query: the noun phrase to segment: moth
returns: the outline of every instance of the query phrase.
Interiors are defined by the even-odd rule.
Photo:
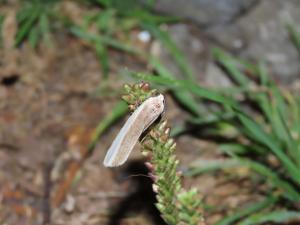
[[[108,151],[106,155],[103,163],[105,167],[114,167],[122,165],[126,161],[142,133],[163,113],[164,109],[164,97],[162,94],[146,99],[132,114],[128,119],[114,140]]]

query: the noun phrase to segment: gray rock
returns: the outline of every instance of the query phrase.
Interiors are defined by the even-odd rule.
[[[195,76],[196,80],[200,81],[205,79],[205,75],[206,65],[209,59],[209,46],[206,41],[202,36],[197,27],[181,23],[176,24],[168,25],[167,30],[170,35],[178,48],[183,53],[187,60],[188,65],[192,71]],[[161,62],[165,65],[172,74],[178,78],[183,79],[187,75],[182,73],[177,65],[174,60],[174,58],[160,43],[159,50],[156,55],[160,58]]]
[[[187,19],[197,23],[198,25],[205,26],[209,26],[217,24],[224,24],[229,22],[233,20],[250,7],[259,0],[156,0],[155,2],[154,9],[159,12],[166,14],[175,16]]]
[[[292,23],[299,32],[300,30],[300,0],[264,0],[247,14],[240,18],[234,23],[227,26],[221,26],[210,29],[208,33],[221,45],[230,50],[236,52],[238,56],[245,58],[252,59],[256,61],[261,60],[265,60],[269,65],[275,77],[285,83],[289,83],[293,80],[300,77],[300,56],[290,39],[286,26],[287,23]]]
[[[184,18],[194,21],[201,28],[201,32],[207,35],[208,39],[212,40],[216,45],[220,46],[242,58],[255,61],[263,60],[267,62],[272,73],[276,78],[285,83],[289,83],[294,80],[300,77],[300,56],[290,39],[286,26],[287,23],[294,24],[296,29],[300,32],[300,0],[208,0],[156,0],[155,9],[160,12]],[[184,49],[188,46],[177,41]],[[175,31],[174,38],[178,36]]]

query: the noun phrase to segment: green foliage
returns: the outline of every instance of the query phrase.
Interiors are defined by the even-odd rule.
[[[233,223],[239,220],[244,217],[248,216],[254,213],[261,211],[266,208],[271,206],[276,203],[276,202],[278,199],[272,196],[271,197],[267,197],[263,200],[259,202],[253,203],[246,207],[227,217],[224,218],[226,219],[222,219],[214,225],[228,225]]]
[[[2,47],[3,43],[2,30],[3,24],[5,17],[2,15],[0,15],[0,47]]]
[[[247,218],[247,219],[240,223],[237,224],[239,225],[253,225],[264,224],[267,222],[280,223],[284,223],[290,221],[299,221],[300,219],[300,213],[297,211],[278,210],[276,211],[275,211],[267,213],[258,213],[251,216]]]
[[[194,128],[198,126],[203,136],[208,135],[219,140],[230,138],[231,143],[218,143],[222,151],[235,160],[216,166],[193,168],[186,174],[194,176],[205,171],[241,166],[250,168],[255,176],[262,177],[261,181],[267,185],[268,189],[265,193],[274,193],[275,198],[283,201],[290,206],[286,211],[289,215],[290,209],[299,211],[300,183],[300,101],[297,92],[292,92],[278,87],[270,78],[263,63],[253,65],[235,58],[219,49],[214,49],[214,56],[217,61],[234,81],[235,85],[231,90],[217,89],[213,90],[202,87],[190,81],[174,79],[167,75],[154,76],[141,74],[133,75],[138,79],[146,80],[173,91],[182,92],[216,103],[212,106],[206,106],[207,111],[201,111],[201,115],[188,119],[186,127],[180,127],[181,132],[188,131],[190,123]],[[231,224],[245,221],[257,212],[261,211],[260,203],[253,203],[250,209],[240,210],[219,221],[217,224]],[[263,205],[267,216],[279,201],[275,200]],[[267,217],[259,219],[261,221],[276,221]]]
[[[192,81],[196,80],[195,79],[195,77],[189,65],[188,61],[185,57],[182,51],[178,48],[176,44],[172,39],[169,33],[165,31],[164,31],[155,24],[153,23],[147,22],[149,23],[143,22],[143,28],[149,31],[155,38],[161,42],[164,47],[168,50],[170,54],[173,58],[176,66],[178,66],[178,67],[182,73],[182,77]]]
[[[290,34],[291,39],[298,51],[300,54],[300,35],[298,31],[296,29],[292,24],[288,24],[287,27],[287,28]]]
[[[150,129],[146,134],[142,141],[142,146],[143,148],[142,153],[152,159],[145,165],[147,165],[154,180],[153,189],[157,194],[157,206],[166,222],[171,225],[194,225],[203,223],[202,212],[201,213],[202,206],[200,198],[196,190],[192,188],[190,191],[186,191],[181,187],[180,176],[177,171],[178,161],[174,153],[176,148],[176,144],[173,139],[169,136],[170,132],[170,128],[167,127],[167,121],[161,121]],[[150,90],[148,84],[143,83],[130,86],[128,85],[125,86],[126,94],[123,98],[130,105],[130,109],[133,110],[142,102],[147,98],[158,93],[154,90]]]
[[[102,34],[104,35],[94,34],[89,32],[83,27],[74,26],[70,28],[71,33],[80,38],[92,44],[95,48],[95,50],[102,68],[103,77],[108,79],[109,69],[109,61],[108,48],[112,48],[129,53],[130,54],[138,54],[139,52],[131,46],[118,40],[114,38],[110,35]]]
[[[47,44],[51,43],[50,42],[50,32],[52,28],[54,23],[53,19],[55,16],[55,4],[59,0],[49,0],[45,1],[39,0],[33,0],[27,1],[23,0],[25,1],[21,1],[22,6],[17,15],[18,29],[15,39],[15,45],[18,46],[26,39],[27,39],[33,47],[36,47],[38,43],[42,41]]]
[[[135,28],[143,28],[143,24],[151,24],[151,27],[155,27],[164,22],[174,21],[174,19],[172,18],[160,16],[153,14],[143,7],[135,0],[126,1],[116,0],[93,0],[89,1],[92,5],[100,6],[99,10],[95,13],[86,15],[82,26],[71,26],[71,32],[76,36],[91,43],[95,50],[102,68],[103,77],[107,79],[110,70],[109,61],[109,48],[113,48],[131,54],[137,55],[141,57],[148,57],[146,53],[134,48],[134,44],[124,37],[126,37],[129,31]],[[92,26],[97,28],[96,32],[90,32],[88,28]],[[123,36],[123,40],[120,40],[119,36]]]
[[[179,89],[173,89],[171,91],[175,99],[191,113],[191,114],[196,115],[200,115],[200,112],[199,105],[191,94],[187,91],[183,91]],[[151,64],[156,71],[160,77],[168,79],[174,79],[174,76],[171,71],[168,70],[163,64],[159,62],[159,60],[153,57],[150,57],[149,63]]]

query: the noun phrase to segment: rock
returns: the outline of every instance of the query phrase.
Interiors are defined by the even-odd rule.
[[[264,0],[249,12],[231,24],[226,26],[220,26],[212,28],[208,31],[209,35],[228,50],[235,52],[241,57],[256,61],[265,60],[268,64],[275,78],[286,84],[300,77],[300,56],[290,39],[286,25],[288,23],[292,23],[299,32],[300,30],[300,26],[298,21],[300,21],[300,1],[296,0],[288,0],[284,1],[280,0]]]
[[[204,74],[205,68],[209,57],[209,51],[208,46],[200,31],[197,27],[181,23],[176,24],[172,24],[167,27],[167,31],[170,35],[175,43],[177,47],[182,53],[186,57],[188,66],[191,70],[196,79],[201,81],[205,78]],[[187,75],[182,72],[179,68],[177,63],[175,62],[174,58],[169,51],[165,49],[163,45],[159,41],[155,43],[155,51],[152,51],[152,54],[160,58],[161,62],[173,75],[179,79],[187,78]]]
[[[298,21],[300,21],[300,0],[266,0],[262,1],[258,0],[217,0],[213,1],[209,0],[157,0],[154,5],[154,9],[161,13],[187,19],[192,21],[199,27],[200,33],[205,34],[208,40],[241,58],[256,62],[263,60],[267,63],[273,77],[283,83],[288,84],[300,77],[300,55],[290,39],[286,25],[291,22],[300,33],[300,26]],[[188,56],[194,71],[199,71],[199,65],[195,64],[196,59],[191,59],[190,52],[194,52],[189,50],[191,43],[182,39],[182,37],[188,40],[191,32],[185,31],[182,25],[178,27],[170,26],[170,31],[179,46]],[[198,58],[199,61],[203,69],[203,62],[201,58]],[[185,37],[181,34],[185,33]]]
[[[154,5],[154,9],[158,12],[165,14],[174,16],[179,17],[190,20],[198,24],[198,25],[207,26],[218,24],[222,24],[227,23],[231,21],[235,18],[239,16],[242,12],[247,11],[249,7],[259,1],[257,0],[201,0],[157,0]]]

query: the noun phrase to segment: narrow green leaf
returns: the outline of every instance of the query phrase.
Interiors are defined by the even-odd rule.
[[[40,32],[44,42],[45,43],[48,45],[50,44],[50,29],[49,18],[47,14],[45,13],[41,14],[41,15],[39,19],[39,24]]]
[[[266,149],[262,147],[255,144],[255,143],[248,145],[250,146],[237,143],[229,143],[225,144],[220,144],[219,147],[222,152],[225,152],[230,155],[229,153],[232,153],[237,155],[241,155],[249,153],[255,153],[259,155],[263,155],[266,153]]]
[[[98,42],[98,43],[95,44],[96,53],[99,60],[102,68],[103,78],[106,79],[108,78],[109,72],[109,59],[108,52],[106,46]]]
[[[176,17],[160,15],[154,14],[143,9],[136,9],[134,10],[130,10],[130,11],[125,13],[125,16],[128,16],[136,19],[142,23],[148,23],[153,24],[157,26],[160,24],[165,23],[170,23],[179,22],[180,20],[180,19]],[[143,26],[142,24],[141,26]]]
[[[244,166],[238,161],[234,159],[229,159],[227,160],[197,160],[194,162],[192,162],[192,168],[188,170],[188,171],[183,174],[186,176],[197,176],[201,174],[209,172],[213,172],[217,170],[221,170],[231,168],[236,168]]]
[[[115,14],[115,10],[111,9],[107,9],[107,10],[101,12],[98,16],[96,23],[98,27],[101,32],[105,32],[105,34],[107,34],[111,28],[110,27],[111,24],[114,19]]]
[[[36,7],[34,7],[31,11],[29,18],[26,18],[23,23],[19,24],[18,31],[15,38],[15,45],[18,46],[28,35],[30,31],[30,30],[36,21],[39,15],[40,11],[39,11],[40,9]]]
[[[5,19],[5,16],[4,15],[0,15],[0,47],[4,46],[3,45],[3,39],[2,34],[3,34],[2,30],[3,26],[3,23]]]
[[[205,99],[209,100],[226,105],[239,109],[238,103],[233,100],[234,99],[227,98],[224,96],[206,88],[201,87],[194,83],[186,80],[178,80],[166,78],[155,76],[143,74],[130,74],[133,76],[146,81],[152,82],[156,84],[163,85],[171,89],[185,90],[189,91],[194,94]]]
[[[261,201],[257,203],[253,203],[247,207],[242,209],[240,209],[231,215],[226,217],[223,219],[222,219],[213,225],[228,225],[232,224],[237,221],[244,217],[248,216],[258,211],[260,211],[273,205],[277,200],[278,199],[272,196],[270,197],[268,197]]]
[[[29,33],[28,40],[32,48],[35,48],[37,46],[40,35],[39,30],[37,27],[33,27]]]
[[[300,54],[300,36],[299,32],[295,29],[294,25],[290,24],[289,25],[288,23],[287,28],[290,34],[292,40],[295,46],[299,52]]]
[[[204,125],[213,124],[233,119],[235,116],[236,115],[232,112],[214,112],[210,114],[209,115],[195,118],[189,118],[187,122],[192,124],[195,125],[199,125],[197,126]]]
[[[177,101],[182,105],[190,112],[195,115],[199,116],[200,114],[199,107],[199,103],[197,103],[193,96],[187,91],[183,91],[179,89],[175,89],[171,91]],[[150,57],[149,60],[150,63],[158,73],[161,77],[170,79],[174,78],[173,74],[162,64],[159,61],[159,60],[153,57]]]
[[[226,53],[221,50],[221,49],[216,48],[214,49],[213,50],[213,54],[216,59],[217,60],[225,67],[229,74],[238,84],[244,87],[248,86],[248,85],[250,82],[250,80],[242,73],[240,71],[237,67],[236,62]]]
[[[93,43],[101,43],[109,46],[118,50],[124,51],[133,54],[142,55],[142,53],[128,45],[122,43],[115,39],[113,39],[110,37],[97,35],[89,33],[78,27],[73,26],[73,27],[70,28],[71,33],[80,38],[84,40],[89,41]]]
[[[266,65],[263,61],[260,61],[258,66],[258,70],[257,70],[260,80],[260,84],[263,86],[268,86],[268,85],[270,81],[269,76],[267,72]]]
[[[289,183],[282,179],[270,168],[260,163],[250,160],[239,158],[241,157],[233,156],[246,166],[253,170],[259,174],[267,178],[268,180],[273,186],[282,190],[282,195],[286,198],[291,201],[300,201],[300,192],[299,192]]]
[[[253,136],[258,141],[268,147],[277,157],[283,164],[292,179],[299,184],[300,184],[300,171],[289,158],[276,144],[275,140],[274,140],[260,127],[258,123],[255,122],[247,116],[241,113],[237,113],[237,115],[240,121],[245,127]]]
[[[160,40],[163,45],[164,46],[165,46],[170,53],[170,55],[175,58],[174,59],[179,68],[183,74],[184,78],[186,78],[194,82],[195,78],[188,61],[186,59],[183,53],[178,48],[170,36],[167,32],[163,31],[156,25],[149,23],[145,23],[144,22],[143,27],[147,30],[155,37],[159,40]]]
[[[265,223],[269,222],[278,223],[282,223],[280,224],[291,222],[295,222],[299,223],[300,221],[300,212],[294,211],[280,210],[278,210],[276,211],[260,213],[255,214],[246,219],[238,224],[239,225],[256,225]]]

